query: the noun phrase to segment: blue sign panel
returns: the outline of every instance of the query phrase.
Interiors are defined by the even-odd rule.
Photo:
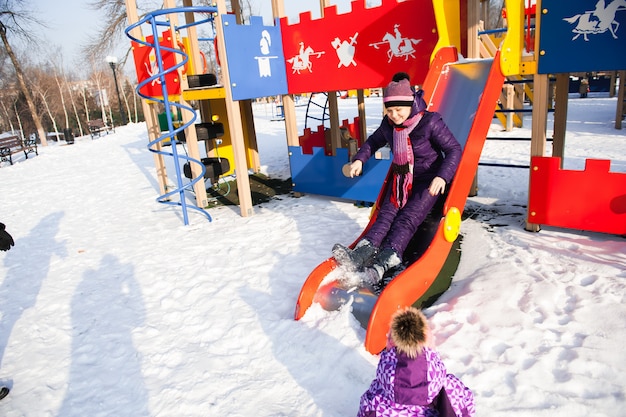
[[[552,0],[541,0],[541,18],[539,46],[538,74],[573,72],[586,72],[602,70],[626,70],[626,0],[580,0],[574,1]]]
[[[362,175],[354,178],[348,178],[342,175],[342,167],[349,161],[348,150],[344,148],[336,148],[336,156],[326,156],[323,148],[313,147],[313,154],[304,154],[301,147],[289,146],[289,156],[294,191],[335,197],[350,200],[369,202],[375,202],[379,194],[391,164],[391,159],[377,159],[373,157],[368,160],[364,166]]]
[[[262,18],[258,16],[252,16],[250,25],[237,25],[235,16],[230,14],[222,15],[222,20],[232,95],[234,100],[240,100],[277,95],[287,94],[286,70],[281,37],[280,26],[263,26]]]

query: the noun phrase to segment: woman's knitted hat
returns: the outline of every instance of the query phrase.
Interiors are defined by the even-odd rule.
[[[421,311],[413,307],[407,307],[406,309],[398,310],[392,317],[390,333],[391,340],[398,350],[404,353],[411,358],[414,358],[421,354],[423,347],[428,343],[429,327],[426,318]]]
[[[405,106],[412,107],[414,100],[414,93],[411,87],[410,82],[406,79],[400,79],[402,80],[390,82],[384,90],[383,97],[383,102],[386,108],[388,107]]]

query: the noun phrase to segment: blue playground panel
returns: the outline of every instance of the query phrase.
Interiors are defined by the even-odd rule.
[[[542,11],[539,44],[538,73],[544,74],[574,72],[587,72],[601,70],[626,70],[626,0],[584,1],[543,0],[541,4]]]
[[[313,154],[303,154],[300,146],[289,146],[289,155],[293,187],[293,191],[328,196],[356,201],[375,202],[382,187],[391,163],[391,159],[380,159],[370,158],[364,166],[362,175],[354,178],[345,177],[342,173],[342,167],[349,161],[347,148],[338,148],[335,156],[325,156],[323,147],[313,147]]]
[[[280,26],[264,26],[262,17],[256,16],[251,16],[249,25],[236,25],[236,16],[228,14],[222,16],[222,20],[232,95],[234,100],[240,100],[277,95],[288,94],[285,63],[283,51]]]

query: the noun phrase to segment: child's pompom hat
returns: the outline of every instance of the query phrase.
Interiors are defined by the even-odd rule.
[[[414,100],[414,93],[411,87],[410,82],[406,79],[400,79],[402,80],[390,82],[384,90],[383,97],[383,102],[386,108],[389,107],[405,106],[412,107]]]
[[[417,357],[422,351],[428,340],[429,329],[427,320],[423,313],[414,307],[407,307],[407,309],[399,310],[392,316],[390,335],[391,340],[398,350],[404,353],[411,358]]]

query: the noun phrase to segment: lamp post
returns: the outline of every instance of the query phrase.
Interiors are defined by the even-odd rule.
[[[120,93],[116,73],[117,58],[114,56],[106,56],[106,60],[109,64],[113,72],[114,80],[117,96],[119,108],[122,125],[127,125],[125,114],[123,110],[122,103],[120,97]]]

